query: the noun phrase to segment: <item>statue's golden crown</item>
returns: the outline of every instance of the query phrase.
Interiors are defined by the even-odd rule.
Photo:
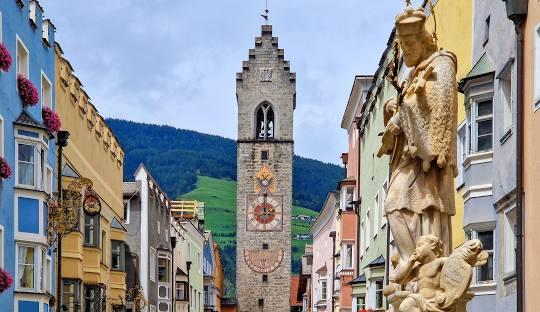
[[[396,31],[398,36],[402,36],[416,34],[426,31],[425,29],[426,15],[422,9],[413,9],[410,5],[403,12],[397,15],[396,20]]]

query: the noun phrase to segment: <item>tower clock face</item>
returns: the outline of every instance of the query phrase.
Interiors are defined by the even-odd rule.
[[[262,196],[258,196],[250,201],[247,208],[247,231],[282,231],[282,207],[279,197],[272,197],[264,195]]]
[[[252,271],[263,274],[270,273],[274,271],[280,267],[283,261],[284,255],[284,250],[244,250],[244,260],[247,265]]]

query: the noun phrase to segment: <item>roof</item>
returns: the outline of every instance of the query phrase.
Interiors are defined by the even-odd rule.
[[[357,277],[352,280],[351,280],[350,284],[365,284],[367,280],[366,281],[366,277],[365,274],[363,274]]]
[[[459,90],[462,91],[466,82],[475,79],[480,78],[495,72],[495,67],[485,52],[475,64],[469,72],[459,83]]]
[[[345,111],[342,118],[341,125],[342,129],[348,130],[351,121],[352,121],[357,109],[359,103],[362,99],[362,92],[373,79],[373,75],[356,75],[355,78],[346,107]]]
[[[23,110],[19,116],[15,121],[14,124],[20,125],[24,126],[38,129],[43,130],[49,133],[49,137],[52,138],[53,136],[51,132],[42,124],[36,121],[32,116],[28,114],[26,110]]]
[[[381,255],[366,266],[367,267],[375,267],[384,266],[385,264],[385,260],[382,255]]]
[[[237,306],[237,300],[234,298],[222,298],[222,306]]]
[[[339,189],[341,185],[346,185],[355,184],[356,182],[356,177],[352,176],[350,176],[338,182],[337,188]]]
[[[134,194],[139,192],[140,188],[140,182],[136,181],[138,182],[123,182],[122,189],[123,194],[127,194],[129,195]]]
[[[111,223],[111,228],[117,229],[125,231],[127,231],[126,229],[119,220],[115,217],[114,217]]]
[[[300,278],[299,276],[292,276],[291,279],[290,298],[290,306],[302,306],[302,302],[300,302],[297,300],[298,296],[298,289]]]
[[[180,275],[187,276],[187,273],[183,271],[180,267],[177,267],[176,274],[176,275]]]

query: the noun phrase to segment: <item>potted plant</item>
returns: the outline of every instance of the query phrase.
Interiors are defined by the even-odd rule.
[[[43,121],[48,130],[53,133],[57,133],[59,131],[61,127],[61,123],[60,118],[57,113],[52,110],[51,108],[47,107],[43,107],[42,112]]]
[[[6,46],[0,43],[0,71],[7,72],[11,66],[12,62],[12,58]]]
[[[9,273],[3,269],[0,268],[0,293],[2,293],[12,285],[13,281],[13,279]]]
[[[24,105],[32,106],[37,104],[39,101],[39,95],[38,91],[32,82],[23,75],[19,74],[17,77],[17,86],[19,93]]]
[[[0,157],[0,179],[5,179],[10,178],[12,174],[12,170],[7,161],[2,157]]]

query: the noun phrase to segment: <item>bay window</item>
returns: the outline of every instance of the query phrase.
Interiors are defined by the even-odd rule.
[[[84,214],[84,245],[88,247],[97,247],[99,246],[100,222],[100,215],[91,216]]]
[[[18,156],[17,160],[18,170],[17,169],[18,177],[18,184],[28,186],[35,186],[36,165],[35,158],[34,145],[30,144],[22,143],[18,143]]]
[[[115,240],[111,240],[111,254],[112,258],[111,263],[111,269],[115,270],[124,271],[125,271],[125,247],[124,242]]]
[[[327,300],[327,282],[326,278],[319,280],[319,286],[320,291],[319,298],[322,300]]]
[[[505,277],[514,275],[516,270],[516,238],[515,234],[516,226],[516,211],[515,206],[504,212],[504,217],[503,236],[502,234],[504,249],[503,248],[504,255],[504,273]]]
[[[84,290],[84,299],[85,311],[101,312],[102,310],[102,305],[100,304],[101,300],[101,287],[92,285],[85,285]]]
[[[188,300],[187,295],[186,288],[187,290],[187,283],[185,282],[179,282],[177,281],[175,285],[175,300],[178,301],[186,301]]]
[[[62,295],[62,304],[66,306],[68,311],[72,312],[73,311],[77,311],[75,306],[79,306],[81,301],[80,294],[80,282],[76,280],[64,279],[63,278]]]
[[[478,284],[492,283],[494,280],[494,268],[493,255],[494,253],[493,230],[481,230],[477,231],[472,231],[469,236],[469,239],[477,239],[481,241],[484,250],[488,255],[488,260],[486,264],[480,267],[476,267],[474,273],[474,277],[473,281]]]
[[[376,309],[383,308],[383,281],[382,279],[380,280],[376,280],[375,283],[375,307],[378,308]]]
[[[36,282],[35,284],[36,276],[36,252],[35,254],[36,249],[35,247],[27,246],[18,246],[18,258],[17,281],[17,288],[30,289],[36,289]]]
[[[353,267],[353,245],[349,244],[345,244],[343,248],[343,252],[342,253],[344,256],[344,261],[343,266],[345,269],[349,269]]]
[[[364,309],[365,309],[365,296],[358,296],[360,297],[356,297],[356,310],[354,311],[360,311]]]
[[[163,283],[167,283],[169,282],[170,274],[170,255],[160,254],[158,256],[158,281]]]
[[[472,102],[468,112],[469,122],[469,133],[470,143],[469,150],[473,153],[480,152],[491,151],[493,147],[493,102],[492,98],[488,98]]]

